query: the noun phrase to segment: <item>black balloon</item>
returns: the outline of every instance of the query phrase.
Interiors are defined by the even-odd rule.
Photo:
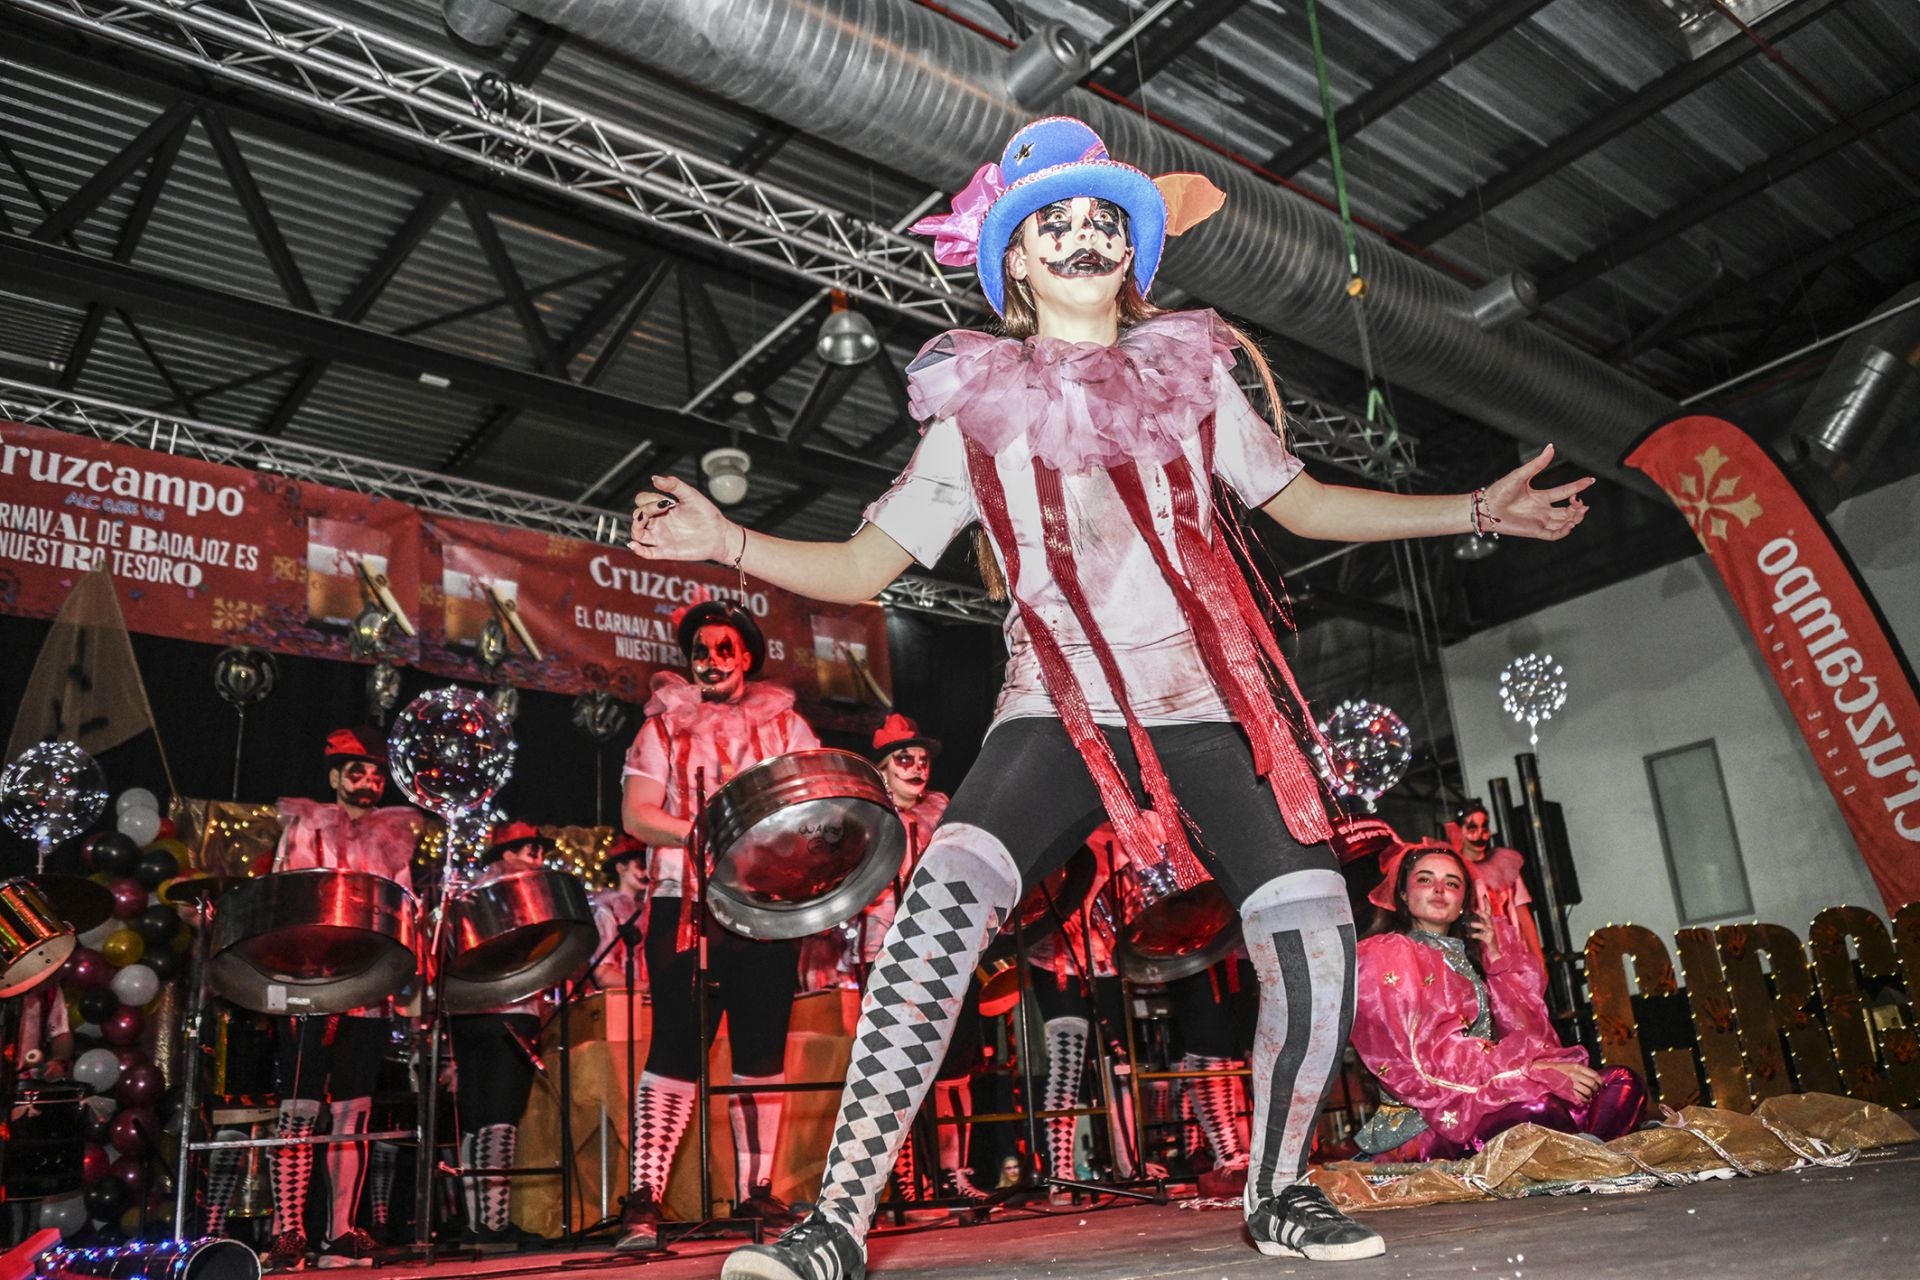
[[[163,904],[155,904],[147,907],[144,911],[129,922],[130,927],[150,944],[168,944],[180,927],[180,920],[174,908]],[[143,955],[143,963],[149,954],[159,950],[171,950],[165,946],[150,946]]]
[[[109,987],[86,989],[78,999],[78,1007],[85,1021],[99,1026],[119,1008],[121,1002]]]
[[[180,866],[174,855],[165,848],[153,848],[140,853],[134,866],[132,874],[139,882],[150,890],[156,888],[163,882],[180,874]]]
[[[89,838],[83,846],[83,855],[89,870],[123,877],[133,871],[140,857],[140,849],[131,838],[117,831],[99,833]]]
[[[118,1177],[102,1177],[86,1188],[83,1194],[89,1214],[96,1219],[111,1220],[116,1218],[128,1202],[130,1194],[127,1184]]]
[[[150,947],[143,956],[141,963],[146,964],[163,983],[171,980],[181,973],[185,964],[185,955],[169,946]]]

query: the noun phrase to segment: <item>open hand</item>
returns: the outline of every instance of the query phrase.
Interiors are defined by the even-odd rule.
[[[712,561],[729,564],[740,547],[741,533],[698,488],[672,476],[654,476],[655,490],[643,491],[635,496],[628,548],[641,558],[677,561]]]
[[[1535,457],[1488,486],[1485,492],[1485,510],[1493,523],[1488,531],[1508,536],[1553,540],[1563,538],[1583,520],[1588,507],[1577,495],[1595,483],[1591,476],[1547,489],[1533,489],[1531,480],[1553,462],[1556,450],[1549,444]]]

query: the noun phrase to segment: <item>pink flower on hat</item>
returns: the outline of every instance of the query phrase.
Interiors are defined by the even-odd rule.
[[[914,233],[934,237],[934,258],[943,265],[958,267],[972,265],[977,261],[981,231],[987,211],[1006,189],[999,164],[990,162],[980,167],[966,186],[953,199],[950,213],[922,218],[909,229]]]

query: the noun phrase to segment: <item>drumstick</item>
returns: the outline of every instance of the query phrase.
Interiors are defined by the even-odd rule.
[[[417,637],[417,631],[392,592],[388,575],[371,569],[364,557],[357,555],[352,557],[363,584],[379,603],[395,620],[405,634],[410,637]]]
[[[518,612],[516,600],[503,597],[491,582],[485,582],[484,588],[493,605],[506,624],[514,633],[530,656],[536,661],[543,661],[543,654]]]

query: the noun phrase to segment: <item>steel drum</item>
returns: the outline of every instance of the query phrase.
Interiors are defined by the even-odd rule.
[[[243,882],[221,898],[208,977],[214,992],[233,1003],[256,1012],[292,1016],[341,1013],[381,1001],[399,990],[415,975],[415,904],[412,895],[395,882],[361,870],[317,868],[276,873]]]
[[[1215,881],[1208,880],[1157,900],[1143,893],[1130,868],[1123,868],[1115,877],[1121,905],[1122,922],[1115,951],[1115,965],[1125,979],[1142,984],[1162,984],[1200,972],[1229,955],[1240,945],[1242,934],[1239,916]]]
[[[25,993],[59,969],[78,944],[74,928],[56,912],[38,888],[28,879],[16,878],[0,882],[0,999]]]
[[[585,887],[576,876],[552,870],[529,870],[478,882],[464,889],[448,904],[448,923],[453,932],[452,957],[448,963],[441,994],[451,1012],[482,1011],[522,1000],[568,979],[591,958],[598,945],[598,933]]]
[[[705,841],[713,856],[706,897],[712,915],[733,932],[755,939],[798,939],[838,925],[866,907],[899,871],[905,850],[905,829],[874,766],[860,756],[840,750],[817,749],[772,758],[738,774],[710,798],[701,816]]]

